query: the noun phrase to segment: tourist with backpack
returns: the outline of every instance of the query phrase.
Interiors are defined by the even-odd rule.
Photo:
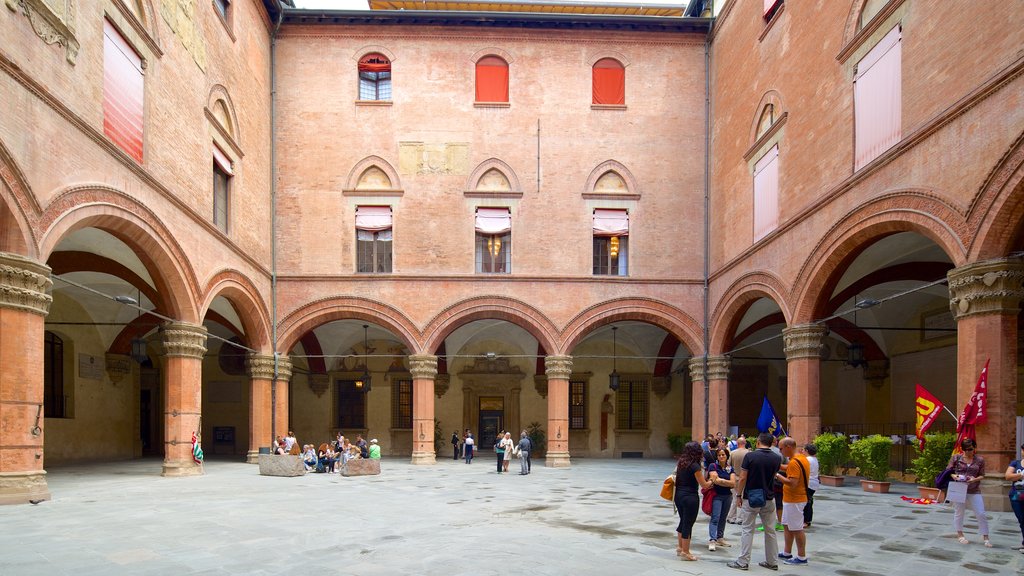
[[[778,569],[777,559],[778,549],[776,532],[772,528],[775,521],[775,506],[773,490],[773,481],[781,466],[781,457],[770,450],[774,438],[771,433],[765,432],[758,435],[756,448],[744,457],[739,474],[737,490],[740,505],[744,510],[743,515],[740,552],[739,557],[726,566],[740,570],[747,570],[751,557],[755,525],[759,517],[764,528],[765,550],[766,560],[758,564],[773,571]]]

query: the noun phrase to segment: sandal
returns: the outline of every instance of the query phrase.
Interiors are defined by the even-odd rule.
[[[990,540],[986,539],[983,543],[986,548],[992,548],[993,546]]]
[[[956,538],[960,544],[967,544],[970,542],[964,536],[960,536]]]
[[[681,559],[687,561],[697,561],[698,557],[692,553],[688,553],[682,552],[680,555]]]

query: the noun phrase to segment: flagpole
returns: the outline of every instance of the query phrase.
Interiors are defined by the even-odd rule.
[[[958,417],[947,407],[943,404],[943,409],[952,417],[953,417],[955,421],[959,421]]]

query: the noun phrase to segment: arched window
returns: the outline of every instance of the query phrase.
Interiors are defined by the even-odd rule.
[[[508,63],[503,59],[494,55],[481,58],[476,64],[476,102],[509,102],[509,70]]]
[[[623,65],[617,60],[610,58],[599,59],[593,66],[592,73],[592,103],[596,105],[625,105],[625,71]]]
[[[757,137],[760,138],[763,134],[769,130],[776,120],[775,113],[775,108],[773,104],[766,104],[758,121],[757,132]]]
[[[64,348],[63,341],[58,335],[46,330],[44,338],[44,411],[45,417],[54,418],[67,418],[67,397],[64,390]]]
[[[391,74],[391,61],[381,53],[371,53],[363,56],[358,62],[359,84],[359,100],[378,101],[390,101],[392,97]]]

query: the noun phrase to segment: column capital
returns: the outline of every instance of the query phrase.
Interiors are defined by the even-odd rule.
[[[272,380],[274,375],[274,356],[262,354],[250,353],[246,359],[246,366],[249,376],[253,379],[268,380]]]
[[[792,326],[782,329],[784,341],[784,351],[787,361],[805,358],[813,358],[820,359],[822,342],[829,329],[824,325],[811,323]]]
[[[206,352],[207,329],[203,326],[177,322],[170,322],[163,325],[160,329],[162,337],[163,354],[168,357],[180,357],[202,359]]]
[[[49,267],[33,260],[14,254],[0,252],[0,308],[8,308],[21,310],[45,316],[48,312],[53,298],[46,293],[52,284]]]
[[[569,380],[572,373],[573,360],[571,356],[564,356],[550,355],[545,357],[545,373],[549,380],[554,379]]]
[[[293,368],[293,363],[287,355],[279,355],[277,359],[277,365],[278,381],[290,381],[293,374],[292,370]]]
[[[947,274],[951,312],[956,320],[973,315],[998,314],[1018,314],[1021,300],[1024,299],[1024,261],[1018,258],[998,258],[969,264],[950,270]]]
[[[724,355],[707,357],[708,369],[708,380],[727,380],[731,364],[731,357]],[[694,356],[689,359],[689,365],[691,381],[704,381],[704,356]]]
[[[438,358],[436,355],[422,354],[417,354],[408,356],[410,369],[413,379],[421,379],[434,380],[437,375],[437,368]]]

